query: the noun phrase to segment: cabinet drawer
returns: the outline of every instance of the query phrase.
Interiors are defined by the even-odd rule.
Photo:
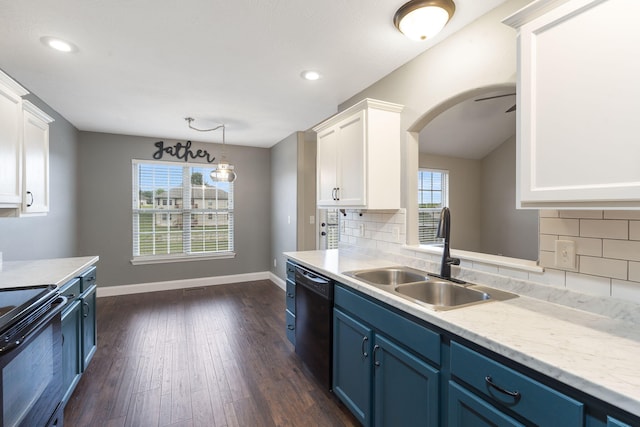
[[[80,278],[75,278],[62,285],[60,289],[62,295],[68,298],[69,302],[71,302],[75,299],[78,298],[81,293],[81,282]]]
[[[583,424],[583,404],[553,389],[457,343],[451,341],[451,374],[469,385],[494,404],[514,412],[538,425],[578,426]],[[506,393],[518,393],[514,396]]]
[[[440,364],[440,335],[419,324],[358,295],[352,291],[340,286],[335,286],[335,304],[356,315],[362,320],[388,336],[394,337],[396,341],[407,347],[419,355],[438,365]]]
[[[295,279],[295,264],[290,261],[287,261],[286,265],[286,269],[287,279],[294,281]]]
[[[286,285],[286,307],[288,311],[295,315],[295,298],[296,286],[294,282],[288,279],[287,278]]]
[[[96,274],[97,270],[95,266],[94,266],[84,272],[80,277],[81,283],[81,292],[83,292],[90,288],[90,287],[96,283]]]
[[[291,312],[288,310],[286,310],[286,334],[289,341],[295,346],[295,315]]]

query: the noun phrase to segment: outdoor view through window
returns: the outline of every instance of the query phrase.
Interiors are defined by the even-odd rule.
[[[213,181],[210,177],[211,167],[193,164],[180,164],[164,162],[133,161],[133,259],[157,259],[230,254],[234,251],[233,238],[233,183]]]

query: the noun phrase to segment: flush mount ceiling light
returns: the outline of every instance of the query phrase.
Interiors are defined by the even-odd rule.
[[[306,80],[313,81],[317,80],[322,76],[316,71],[310,70],[306,70],[301,73],[301,77]]]
[[[402,6],[396,13],[393,20],[397,29],[410,39],[419,41],[431,38],[441,31],[454,14],[455,10],[455,3],[451,0],[412,0]]]
[[[45,36],[40,38],[40,41],[46,46],[58,51],[66,53],[76,52],[79,49],[74,44],[66,41],[59,38]]]
[[[192,123],[195,119],[188,117],[184,119],[188,122],[188,128],[201,132],[207,132],[222,129],[222,152],[220,161],[216,164],[213,165],[214,168],[210,175],[213,180],[219,182],[234,182],[237,176],[234,170],[234,166],[230,164],[226,158],[225,131],[225,126],[224,124],[208,129],[202,129],[194,127]]]

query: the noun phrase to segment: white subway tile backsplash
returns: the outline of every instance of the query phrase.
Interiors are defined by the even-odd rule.
[[[576,219],[547,218],[540,218],[540,233],[543,234],[568,235],[574,236],[578,236],[579,232],[580,220]]]
[[[495,280],[522,280],[549,286],[568,289],[580,293],[601,296],[610,296],[640,303],[640,211],[574,211],[540,210],[539,215],[539,265],[546,269],[543,273],[527,272],[476,261],[462,260],[460,267],[479,277],[484,274],[502,279]],[[422,252],[403,247],[406,237],[406,211],[402,209],[397,211],[367,211],[347,210],[347,217],[340,216],[343,226],[339,241],[368,250],[376,250],[397,256],[409,263],[426,264],[430,265],[429,271],[439,269],[440,255]],[[558,239],[576,242],[577,270],[559,269],[555,264],[555,243]],[[365,225],[365,236],[360,236],[360,223]]]
[[[544,234],[546,235],[540,235],[539,238],[539,250],[542,251],[554,251],[555,249],[555,241],[558,240],[558,236],[554,235],[548,235]]]
[[[579,236],[584,237],[606,238],[613,239],[628,239],[628,221],[620,220],[588,220],[584,219],[580,221],[580,232]]]
[[[571,236],[559,236],[559,240],[570,240],[575,242],[576,246],[576,255],[584,255],[600,257],[602,256],[602,239],[592,238],[583,238]]]
[[[612,258],[626,260],[640,261],[640,241],[613,240],[603,239],[603,256],[607,258]]]
[[[634,211],[628,210],[630,211],[604,211],[604,219],[617,219],[636,220],[640,220],[640,211]]]
[[[539,283],[550,286],[561,288],[565,288],[566,276],[566,272],[562,270],[558,270],[546,268],[544,273],[529,273],[529,279],[534,282]]]
[[[559,212],[560,218],[576,218],[581,219],[579,218],[592,219],[603,219],[603,211],[593,210],[564,210]]]
[[[543,210],[539,210],[539,217],[542,218],[555,218],[559,217],[559,211],[557,210],[549,210],[541,209]]]
[[[555,267],[555,252],[551,251],[540,251],[539,256],[539,264],[544,267]]]
[[[583,256],[579,256],[579,271],[580,273],[611,278],[626,280],[628,267],[627,261],[612,259]]]
[[[636,283],[632,282],[617,280],[613,279],[611,287],[611,296],[622,300],[634,302],[640,304],[640,283]]]
[[[640,240],[640,221],[630,221],[629,224],[629,239],[632,240]]]
[[[607,278],[592,276],[576,273],[566,272],[566,285],[567,289],[582,293],[600,296],[611,296],[611,279]]]
[[[628,280],[636,282],[640,282],[640,262],[636,262],[630,261],[629,264]]]

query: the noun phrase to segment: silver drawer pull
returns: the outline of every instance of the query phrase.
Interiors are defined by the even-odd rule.
[[[521,398],[521,394],[517,391],[510,391],[503,388],[493,383],[492,378],[491,376],[487,376],[486,375],[485,380],[488,385],[501,393],[502,393],[511,397],[517,402]]]

